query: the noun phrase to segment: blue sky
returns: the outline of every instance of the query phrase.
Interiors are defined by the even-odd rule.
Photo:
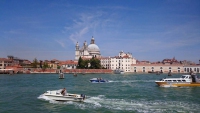
[[[120,0],[0,0],[0,57],[7,57],[7,55],[13,55],[20,58],[32,60],[36,58],[39,60],[49,60],[53,59],[64,60],[73,60],[75,55],[75,43],[78,41],[81,47],[86,40],[89,45],[92,36],[94,36],[96,44],[99,46],[102,56],[117,56],[120,51],[129,52],[138,60],[160,61],[166,58],[171,58],[175,57],[178,60],[186,60],[198,63],[200,59],[200,0]]]

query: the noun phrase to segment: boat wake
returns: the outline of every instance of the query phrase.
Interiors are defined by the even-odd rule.
[[[125,111],[144,112],[152,112],[156,113],[165,112],[195,112],[196,108],[200,105],[188,103],[177,101],[163,101],[159,100],[155,101],[143,100],[139,100],[131,99],[133,100],[121,99],[106,98],[104,95],[92,96],[88,96],[84,102],[71,102],[73,101],[65,102],[60,102],[52,100],[50,100],[46,97],[42,95],[41,95],[37,98],[44,100],[49,101],[49,103],[60,104],[74,105],[75,106],[79,109],[101,109],[101,108],[119,111]]]
[[[136,82],[134,83],[139,82],[146,82],[144,83],[151,82],[155,82],[155,80],[127,80],[119,81],[115,81],[109,80],[109,82],[114,82],[127,83],[132,83]]]

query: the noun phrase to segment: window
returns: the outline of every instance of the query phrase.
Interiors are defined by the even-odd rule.
[[[161,66],[160,69],[163,69]]]
[[[171,69],[171,67],[168,68]]]

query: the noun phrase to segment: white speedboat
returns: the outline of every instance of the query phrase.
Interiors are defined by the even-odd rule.
[[[156,84],[161,87],[189,87],[200,86],[200,81],[197,77],[196,75],[183,75],[179,78],[164,78],[158,81],[155,81]]]
[[[72,101],[83,102],[85,100],[86,96],[87,95],[81,94],[75,94],[67,93],[64,95],[61,94],[62,89],[58,90],[46,91],[43,95],[48,97],[49,98],[53,100],[60,101]]]
[[[117,69],[113,71],[115,72],[113,73],[118,74],[124,74],[124,70],[118,69]]]

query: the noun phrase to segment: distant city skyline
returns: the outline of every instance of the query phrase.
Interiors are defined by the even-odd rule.
[[[147,0],[129,0],[125,1],[119,0],[103,0],[99,1],[93,0],[70,0],[66,1],[50,0],[46,1],[34,0],[1,0],[0,3],[0,46],[0,57],[7,57],[7,55],[12,55],[23,59],[27,59],[31,61],[35,58],[39,60],[50,60],[54,59],[63,60],[74,60],[75,54],[75,46],[78,41],[81,47],[84,41],[90,42],[92,35],[95,39],[95,42],[99,48],[102,56],[117,56],[120,51],[128,52],[132,53],[133,57],[140,61],[143,60],[147,60],[152,62],[174,57],[178,60],[186,60],[199,63],[200,57],[200,0],[187,0],[165,1],[155,0],[151,1]]]

